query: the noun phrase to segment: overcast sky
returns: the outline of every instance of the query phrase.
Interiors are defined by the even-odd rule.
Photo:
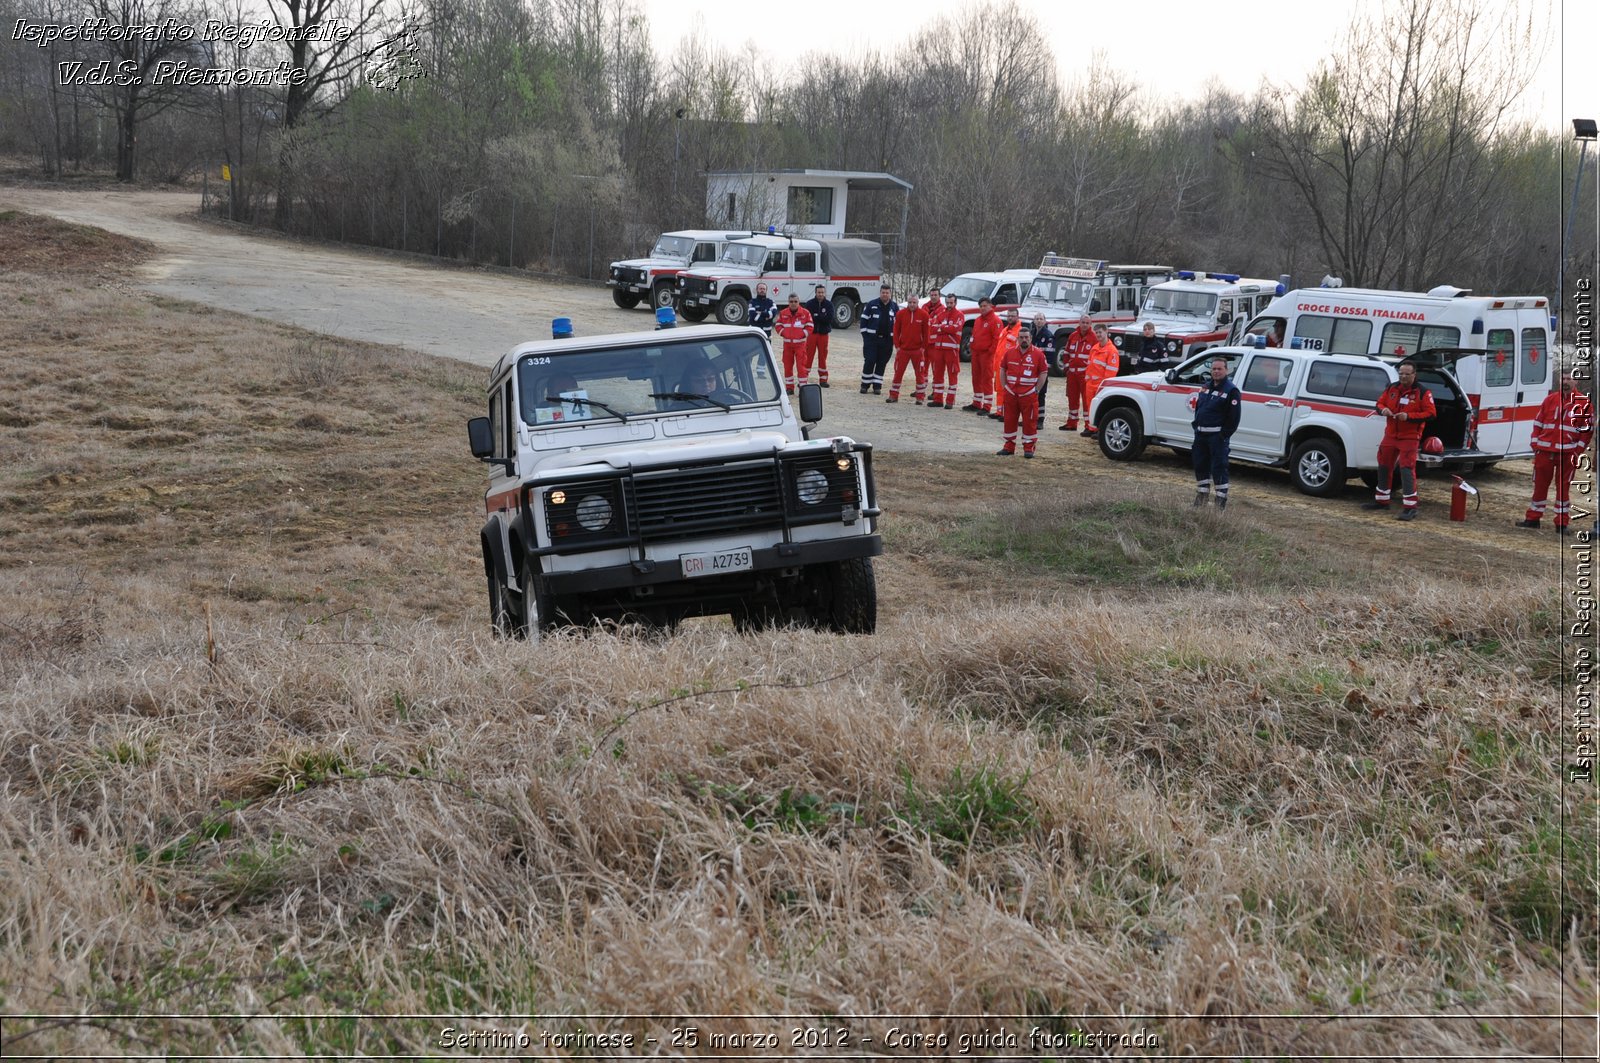
[[[1136,73],[1153,97],[1199,97],[1209,78],[1243,94],[1253,92],[1263,79],[1298,86],[1358,11],[1382,10],[1384,0],[1271,0],[1235,5],[1189,0],[1098,0],[1017,0],[1018,6],[1031,14],[1053,45],[1066,81],[1101,51],[1116,69]],[[671,53],[688,32],[736,51],[752,40],[776,63],[789,64],[803,52],[860,53],[867,38],[878,51],[889,51],[941,15],[960,13],[968,0],[876,0],[867,4],[828,2],[774,5],[723,0],[645,0],[654,47],[661,56]],[[1523,101],[1524,113],[1544,127],[1569,129],[1571,117],[1600,117],[1600,83],[1595,46],[1600,37],[1600,2],[1580,0],[1532,0],[1550,27],[1550,46]],[[1509,0],[1483,0],[1487,9],[1510,13]]]

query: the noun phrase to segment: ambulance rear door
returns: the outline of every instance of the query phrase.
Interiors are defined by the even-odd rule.
[[[1457,373],[1477,411],[1475,422],[1477,450],[1503,457],[1513,451],[1518,431],[1519,382],[1517,373],[1524,357],[1522,341],[1515,321],[1503,318],[1485,330],[1485,347],[1476,364],[1460,364]],[[1521,428],[1522,449],[1526,451],[1531,429],[1531,421]],[[1536,354],[1534,362],[1542,364],[1542,356]]]
[[[1539,409],[1551,389],[1553,372],[1547,311],[1542,308],[1522,308],[1515,311],[1518,342],[1515,406],[1507,454],[1513,457],[1530,455],[1533,424]]]

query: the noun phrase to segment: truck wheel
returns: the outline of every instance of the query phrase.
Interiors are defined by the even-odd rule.
[[[684,306],[678,310],[679,316],[692,323],[698,323],[703,321],[707,318],[708,313],[705,309],[698,307]]]
[[[627,310],[635,309],[642,299],[638,294],[620,289],[612,289],[613,301],[617,307]]]
[[[676,301],[676,291],[675,286],[667,282],[659,282],[653,286],[651,293],[652,306],[657,309],[674,306]]]
[[[1066,344],[1071,334],[1071,330],[1062,328],[1057,330],[1054,337],[1055,343],[1055,352],[1050,370],[1051,375],[1058,377],[1066,376],[1063,359]]]
[[[1362,483],[1369,489],[1376,489],[1379,482],[1379,472],[1376,470],[1361,470],[1358,475]]]
[[[855,300],[847,295],[839,295],[833,301],[833,328],[848,329],[855,324],[858,314],[858,308]]]
[[[731,326],[744,325],[747,319],[748,302],[741,296],[735,295],[726,297],[717,303],[716,308],[717,317],[720,323]]]
[[[1118,405],[1101,413],[1097,426],[1097,435],[1101,451],[1107,458],[1117,461],[1133,461],[1141,455],[1146,445],[1141,418],[1137,410],[1125,405]]]
[[[516,597],[515,604],[521,631],[515,637],[537,640],[541,634],[553,630],[557,625],[553,601],[548,592],[542,589],[537,579],[530,574],[525,580],[531,585],[525,593]]]
[[[963,328],[960,350],[960,361],[964,363],[970,363],[971,359],[971,348],[972,326],[970,322]]]
[[[509,640],[524,637],[525,629],[520,627],[513,597],[498,574],[493,570],[493,566],[488,566],[487,578],[489,613],[492,631],[496,638]]]
[[[812,568],[814,603],[809,612],[812,625],[820,629],[842,634],[872,634],[876,625],[876,595],[875,578],[870,558],[845,559]]]
[[[1290,475],[1297,489],[1306,494],[1321,497],[1327,497],[1342,491],[1346,476],[1346,466],[1342,447],[1337,441],[1324,437],[1313,437],[1298,444],[1291,453],[1289,464]]]

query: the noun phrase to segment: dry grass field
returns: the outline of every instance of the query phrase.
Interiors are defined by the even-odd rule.
[[[584,1054],[544,1034],[632,1035],[641,1054],[679,1055],[671,1030],[698,1027],[698,1053],[741,1055],[711,1035],[780,1033],[758,1056],[956,1055],[959,1035],[1005,1028],[1023,1039],[1001,1057],[1186,1054],[1231,1058],[1594,1055],[1595,999],[1594,803],[1562,805],[1561,637],[1553,544],[1538,552],[1501,530],[1455,539],[1438,526],[1397,549],[1393,526],[1268,489],[1260,473],[1227,515],[1191,514],[1180,468],[1148,462],[1131,471],[1091,457],[1029,463],[879,454],[886,543],[878,635],[738,634],[723,620],[689,622],[673,637],[605,630],[508,645],[488,637],[476,542],[483,471],[467,456],[464,421],[478,411],[482,371],[437,359],[348,343],[148,296],[128,283],[137,243],[12,213],[0,229],[0,1005],[6,1054],[455,1055],[446,1026],[528,1054]],[[884,1044],[890,1026],[950,1038],[945,1048]],[[1142,1032],[1156,1042],[1089,1046],[1088,1035]],[[858,1039],[794,1047],[792,1028]],[[1028,1047],[1034,1025],[1057,1038],[1049,1052]]]

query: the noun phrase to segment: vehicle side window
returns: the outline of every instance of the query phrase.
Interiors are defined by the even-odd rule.
[[[1384,326],[1379,349],[1381,353],[1403,356],[1427,349],[1455,347],[1460,343],[1460,329],[1449,326],[1426,326],[1414,323],[1390,322]]]
[[[504,417],[505,425],[501,456],[509,457],[515,455],[516,421],[514,417],[509,415],[515,410],[513,395],[513,377],[508,373],[502,390]]]
[[[1203,386],[1210,381],[1210,370],[1212,362],[1217,358],[1222,358],[1227,364],[1230,377],[1238,370],[1241,354],[1230,354],[1208,355],[1186,365],[1178,370],[1175,382],[1181,384]]]
[[[816,252],[805,252],[795,251],[795,271],[801,273],[817,273]]]
[[[1254,312],[1259,313],[1265,310],[1275,297],[1274,294],[1269,292],[1260,294],[1255,297],[1255,305]]]
[[[1352,371],[1352,366],[1322,361],[1320,359],[1312,362],[1305,387],[1306,391],[1329,396],[1341,396],[1345,394],[1345,390]]]
[[[1019,302],[1016,285],[1012,284],[1002,284],[997,290],[993,301],[997,304],[1011,304]]]
[[[1257,355],[1252,361],[1240,390],[1247,392],[1277,396],[1285,394],[1292,363],[1287,359]]]
[[[1233,299],[1219,299],[1215,321],[1219,324],[1227,324],[1231,322],[1233,315]]]
[[[1116,310],[1138,312],[1139,306],[1137,288],[1128,287],[1116,289],[1117,305]]]
[[[1368,354],[1372,322],[1330,316],[1306,314],[1299,317],[1295,323],[1294,338],[1300,339],[1302,348],[1327,353]]]
[[[1344,393],[1347,398],[1364,401],[1376,401],[1389,386],[1390,380],[1384,371],[1375,367],[1359,367],[1352,367]]]
[[[1545,347],[1546,337],[1544,330],[1536,328],[1524,328],[1522,334],[1521,383],[1525,385],[1540,384],[1546,381],[1548,374],[1548,359]]]
[[[1515,333],[1513,329],[1501,328],[1488,330],[1486,339],[1484,383],[1486,387],[1503,387],[1513,385],[1516,362]]]
[[[1104,312],[1111,309],[1112,305],[1109,288],[1098,288],[1093,289],[1094,294],[1091,303],[1091,312]]]
[[[489,407],[489,417],[491,428],[491,434],[494,445],[493,456],[498,457],[507,456],[504,450],[505,422],[501,389],[497,388],[490,398]]]
[[[691,262],[695,263],[715,261],[717,253],[715,244],[707,242],[696,243]]]
[[[773,272],[782,273],[787,272],[787,253],[782,251],[770,251],[767,256],[763,272]]]

